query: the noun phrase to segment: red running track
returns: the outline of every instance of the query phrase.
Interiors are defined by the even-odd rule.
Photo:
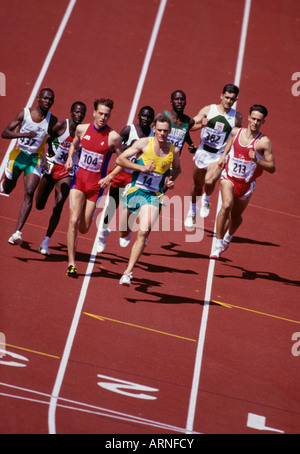
[[[213,195],[211,216],[193,234],[185,230],[183,222],[192,180],[192,157],[185,148],[182,157],[182,173],[172,194],[182,209],[171,210],[165,206],[159,223],[161,230],[152,232],[148,245],[135,271],[132,288],[124,289],[118,284],[130,251],[119,248],[117,231],[110,235],[105,253],[94,258],[92,253],[96,232],[96,221],[88,234],[79,238],[77,261],[80,277],[76,282],[65,277],[67,262],[66,235],[68,220],[68,205],[50,244],[51,257],[44,258],[36,252],[46,230],[52,207],[51,198],[43,213],[33,209],[23,231],[23,247],[12,247],[6,241],[14,230],[23,194],[22,180],[9,198],[0,196],[1,266],[1,308],[0,331],[6,337],[6,355],[0,360],[1,382],[1,433],[181,434],[192,433],[216,434],[299,433],[299,350],[297,343],[300,319],[298,305],[299,286],[297,237],[300,217],[296,185],[299,169],[289,157],[296,156],[296,133],[299,122],[299,97],[292,94],[292,75],[298,71],[296,59],[300,41],[300,6],[298,1],[252,0],[240,82],[238,106],[246,121],[249,106],[255,102],[265,104],[270,112],[263,130],[273,142],[278,173],[261,177],[243,223],[226,255],[215,264],[209,260],[219,191]],[[53,87],[56,97],[52,112],[61,119],[67,117],[72,101],[81,100],[88,105],[87,122],[92,116],[92,103],[97,96],[111,97],[116,102],[110,124],[118,131],[125,125],[129,117],[160,2],[86,1],[77,0],[40,85]],[[222,86],[235,80],[245,3],[237,0],[203,2],[188,0],[183,9],[180,0],[167,0],[137,107],[150,104],[158,111],[169,107],[170,93],[179,87],[186,92],[188,101],[186,113],[193,116],[206,104],[218,102]],[[0,4],[3,55],[0,71],[6,75],[6,96],[0,97],[2,130],[30,98],[69,2],[55,0],[50,8],[36,0],[28,2],[2,0]],[[1,162],[5,162],[8,141],[0,139]],[[197,144],[199,139],[196,132],[192,137]]]

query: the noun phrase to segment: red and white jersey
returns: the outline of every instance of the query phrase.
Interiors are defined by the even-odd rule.
[[[101,175],[107,171],[107,167],[112,154],[108,146],[108,140],[111,129],[107,124],[103,129],[97,130],[93,124],[90,124],[87,129],[81,141],[81,146],[80,155],[79,159],[78,166],[89,171],[94,172],[101,173]]]
[[[54,153],[54,155],[50,157],[47,153],[47,159],[49,163],[59,164],[65,166],[68,156],[69,149],[73,141],[73,139],[70,134],[69,125],[69,121],[70,120],[66,119],[66,129],[64,133],[60,136],[55,138],[52,142],[52,150]],[[76,153],[73,160],[75,162],[77,158]]]
[[[254,160],[249,157],[249,151],[254,150],[258,159],[264,160],[263,156],[262,156],[257,152],[255,147],[257,140],[263,136],[263,133],[258,133],[256,137],[250,141],[248,145],[242,145],[240,142],[240,138],[243,128],[241,128],[238,132],[232,144],[228,157],[226,165],[225,170],[228,176],[241,182],[248,183],[253,181],[262,174],[263,168],[257,164]]]

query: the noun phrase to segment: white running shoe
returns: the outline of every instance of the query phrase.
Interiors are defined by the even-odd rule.
[[[223,239],[223,245],[222,252],[226,250],[228,248],[233,237],[233,235],[229,235],[229,232],[227,231],[224,236]]]
[[[226,251],[230,244],[230,242],[223,240],[223,243],[222,252]]]
[[[11,244],[16,245],[21,245],[22,243],[22,232],[18,231],[17,231],[9,238],[8,242]]]
[[[3,187],[4,180],[3,179],[0,183],[0,193],[4,196],[9,197],[9,194],[6,194]]]
[[[41,243],[40,247],[39,248],[39,253],[43,254],[41,255],[46,255],[50,256],[50,253],[48,247],[48,243]]]
[[[209,215],[210,211],[210,206],[208,198],[207,200],[204,194],[202,197],[201,203],[200,214],[200,216],[203,218],[205,218]]]
[[[129,287],[131,286],[132,272],[131,272],[127,274],[124,274],[121,278],[119,282],[121,285]]]
[[[193,228],[195,224],[196,216],[197,212],[200,210],[197,208],[195,213],[193,213],[191,209],[188,212],[184,223],[185,227],[189,228]]]
[[[98,253],[102,253],[105,249],[106,245],[106,240],[108,236],[111,232],[111,231],[108,227],[107,229],[101,232],[98,238],[97,251]]]
[[[130,242],[132,235],[132,230],[127,236],[123,238],[121,237],[119,238],[120,246],[124,248],[128,246]]]
[[[213,251],[211,255],[210,254],[210,259],[214,259],[218,260],[222,252],[222,248],[216,247]]]

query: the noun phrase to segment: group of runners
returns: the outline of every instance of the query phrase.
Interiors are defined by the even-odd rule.
[[[78,231],[85,234],[91,226],[98,202],[107,187],[109,192],[109,203],[104,206],[98,233],[97,252],[103,252],[110,232],[109,225],[120,202],[124,206],[120,215],[119,241],[121,247],[127,247],[131,241],[133,220],[139,218],[139,226],[126,268],[120,280],[121,285],[130,286],[134,268],[146,245],[150,232],[160,213],[164,193],[174,187],[174,182],[181,172],[180,157],[185,142],[193,156],[194,164],[190,206],[184,223],[186,228],[195,228],[197,211],[203,218],[209,215],[210,197],[219,178],[222,201],[221,209],[217,215],[215,248],[210,257],[216,260],[227,249],[234,234],[242,222],[242,215],[248,204],[255,187],[256,180],[264,170],[270,173],[276,172],[271,140],[260,131],[268,113],[267,108],[256,103],[250,107],[246,126],[242,127],[243,115],[234,109],[239,93],[239,87],[228,83],[222,90],[219,103],[205,106],[193,118],[185,114],[186,96],[182,90],[175,90],[171,95],[171,109],[156,113],[151,106],[145,105],[139,111],[137,124],[127,125],[118,133],[108,125],[114,105],[112,99],[100,98],[95,100],[93,108],[93,122],[83,123],[88,108],[82,101],[75,101],[71,106],[69,118],[61,121],[49,112],[56,98],[51,88],[43,88],[37,98],[37,106],[21,110],[2,132],[2,138],[18,140],[9,156],[4,178],[0,183],[0,194],[9,195],[15,187],[20,175],[24,175],[24,196],[15,231],[8,240],[11,245],[22,245],[22,229],[32,208],[35,193],[36,209],[43,210],[51,193],[55,187],[55,200],[46,235],[39,247],[39,253],[50,256],[49,242],[59,222],[64,204],[68,196],[70,200],[70,213],[67,237],[68,261],[67,276],[77,278],[78,274],[75,261]],[[196,146],[190,136],[190,131],[200,131],[200,145]],[[112,171],[107,171],[112,153],[116,154],[115,166]],[[200,211],[197,203],[201,198]]]

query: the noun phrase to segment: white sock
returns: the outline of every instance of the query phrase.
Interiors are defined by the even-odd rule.
[[[194,203],[190,202],[190,209],[189,211],[194,214],[196,214],[197,208],[197,203]]]
[[[229,231],[227,231],[224,236],[223,240],[229,243],[231,241],[233,237],[233,235],[231,235],[230,236]]]
[[[210,195],[208,195],[204,192],[202,195],[202,200],[203,204],[204,202],[208,203],[210,199]]]
[[[216,248],[218,249],[222,249],[223,245],[223,239],[216,239]]]

